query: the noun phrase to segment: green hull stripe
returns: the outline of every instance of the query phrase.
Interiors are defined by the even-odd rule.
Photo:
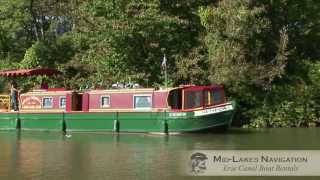
[[[231,122],[233,114],[233,110],[229,110],[223,112],[201,116],[195,116],[193,112],[173,113],[175,112],[123,112],[119,113],[111,112],[89,113],[31,113],[0,113],[0,130],[12,130],[17,128],[18,119],[20,120],[21,126],[21,130],[57,131],[62,131],[64,122],[67,131],[114,131],[118,129],[121,132],[164,132],[167,127],[169,132],[181,132],[196,131],[219,126],[228,126]]]

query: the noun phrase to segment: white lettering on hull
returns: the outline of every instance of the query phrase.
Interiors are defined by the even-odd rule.
[[[194,112],[194,116],[202,116],[206,115],[215,114],[222,112],[233,110],[233,108],[232,104],[230,104],[223,106],[219,107],[215,107],[215,108],[208,109],[197,111]]]
[[[169,113],[169,117],[171,118],[184,117],[188,114],[184,112],[178,112],[176,113]]]

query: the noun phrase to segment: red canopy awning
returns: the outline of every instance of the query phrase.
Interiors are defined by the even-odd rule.
[[[34,76],[43,75],[50,76],[58,74],[62,73],[61,72],[55,69],[45,68],[36,68],[34,69],[28,69],[10,70],[0,71],[0,76],[9,77],[17,77]]]

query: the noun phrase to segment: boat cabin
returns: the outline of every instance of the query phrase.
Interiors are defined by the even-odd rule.
[[[28,111],[61,112],[65,111],[67,112],[78,111],[89,112],[128,111],[164,111],[168,110],[173,111],[186,111],[203,109],[225,103],[226,101],[224,93],[223,86],[217,85],[212,86],[184,86],[176,88],[172,88],[157,90],[150,88],[128,89],[93,90],[89,90],[81,93],[74,91],[59,89],[35,90],[20,95],[21,103],[21,111]]]
[[[93,90],[85,92],[83,96],[83,103],[84,111],[94,112],[99,111],[137,111],[154,110],[159,111],[167,109],[167,103],[166,98],[167,100],[168,90],[156,90],[152,88],[140,88],[138,89],[124,89],[102,90]]]

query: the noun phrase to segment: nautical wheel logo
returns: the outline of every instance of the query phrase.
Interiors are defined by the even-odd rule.
[[[207,168],[207,164],[206,164],[208,159],[207,155],[206,155],[202,153],[196,152],[197,153],[193,153],[190,157],[190,163],[189,165],[191,169],[191,173],[196,175],[201,174],[205,172]]]

